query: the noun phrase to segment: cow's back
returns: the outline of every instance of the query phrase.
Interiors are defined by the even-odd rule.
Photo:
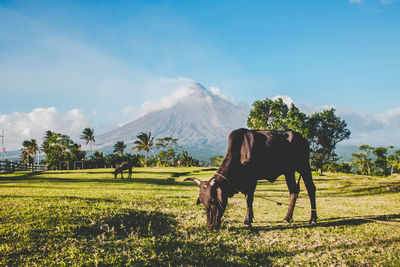
[[[242,128],[232,131],[229,137],[227,154],[223,163],[220,167],[220,171],[227,170],[231,170],[235,169],[235,173],[239,172],[247,175],[241,178],[237,177],[234,180],[251,179],[266,179],[273,181],[279,176],[289,170],[294,170],[298,169],[298,164],[303,164],[309,160],[309,146],[308,142],[300,133],[293,131],[250,130]],[[248,159],[243,161],[243,148],[248,149]]]

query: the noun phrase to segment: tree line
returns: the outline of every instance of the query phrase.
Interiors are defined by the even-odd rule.
[[[394,146],[384,147],[374,147],[367,145],[363,145],[359,147],[360,152],[352,154],[353,162],[338,162],[339,158],[335,152],[336,146],[339,142],[350,138],[351,131],[347,128],[347,123],[335,114],[336,110],[332,108],[308,115],[300,111],[293,103],[289,106],[283,102],[280,98],[273,100],[267,98],[260,101],[255,101],[247,119],[247,125],[250,129],[263,130],[286,130],[290,129],[300,133],[310,142],[310,157],[311,165],[314,170],[318,170],[321,174],[325,171],[363,174],[372,175],[389,175],[400,171],[400,150],[393,151]],[[213,157],[213,162],[217,163],[221,161],[222,157]]]
[[[133,143],[132,150],[135,152],[145,152],[146,155],[125,153],[127,146],[123,141],[119,141],[113,145],[113,154],[107,154],[97,151],[93,153],[92,148],[95,142],[94,129],[90,128],[85,128],[80,137],[86,145],[90,144],[90,156],[86,157],[86,152],[81,149],[81,145],[75,142],[67,135],[47,130],[43,138],[40,148],[36,139],[27,140],[23,141],[21,151],[20,162],[32,165],[35,163],[35,158],[41,151],[45,153],[45,159],[40,162],[47,165],[49,169],[59,169],[66,164],[70,164],[74,162],[84,162],[84,164],[77,166],[88,168],[102,168],[108,166],[115,166],[116,162],[128,161],[137,166],[199,166],[199,160],[189,156],[187,151],[178,152],[182,147],[178,145],[178,139],[170,137],[157,138],[154,144],[154,137],[151,136],[151,132],[147,133],[141,132]],[[148,157],[148,153],[153,150],[154,145],[159,150],[159,154]]]
[[[395,172],[400,172],[400,149],[394,151],[394,146],[384,147],[374,147],[367,145],[362,145],[359,147],[360,153],[352,153],[353,161],[351,164],[355,172],[366,175],[391,175]]]
[[[326,170],[326,166],[337,161],[339,156],[335,153],[336,145],[340,142],[349,138],[351,133],[347,126],[346,122],[335,114],[335,109],[329,109],[314,113],[309,116],[299,110],[293,103],[289,106],[280,98],[273,100],[266,98],[266,99],[254,102],[253,107],[250,111],[247,121],[247,125],[250,129],[261,130],[275,130],[282,131],[290,129],[300,133],[310,142],[310,157],[312,168],[319,171],[321,174]]]
[[[400,171],[400,150],[393,151],[393,146],[376,148],[366,145],[360,146],[360,152],[352,154],[353,162],[338,163],[339,158],[335,151],[337,143],[350,138],[351,133],[345,121],[336,115],[333,108],[307,115],[299,110],[294,104],[286,105],[281,98],[274,100],[266,99],[254,102],[247,119],[247,125],[250,129],[261,130],[286,130],[290,129],[300,133],[310,142],[310,161],[313,169],[318,170],[321,174],[325,171],[356,173],[372,175],[388,175]],[[149,133],[141,132],[133,142],[131,149],[135,152],[144,152],[144,155],[126,153],[127,146],[122,140],[113,145],[113,154],[106,155],[102,152],[97,151],[93,153],[92,146],[95,141],[94,129],[85,128],[80,137],[86,145],[90,144],[90,157],[86,157],[86,152],[81,150],[81,146],[75,142],[67,135],[50,131],[46,132],[41,148],[46,155],[44,162],[51,169],[55,169],[63,162],[85,161],[85,167],[95,168],[114,164],[119,161],[126,160],[131,162],[136,166],[199,166],[199,160],[189,156],[187,151],[178,152],[182,147],[178,145],[178,139],[170,137],[155,138]],[[33,164],[34,156],[38,153],[39,147],[35,139],[23,141],[21,157],[23,163]],[[210,160],[215,166],[219,166],[223,160],[223,156],[215,156]],[[158,154],[149,156],[154,147],[158,150]]]

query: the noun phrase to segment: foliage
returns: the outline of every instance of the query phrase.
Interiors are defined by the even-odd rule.
[[[190,167],[199,166],[199,161],[196,159],[190,156],[189,155],[187,151],[182,151],[182,153],[178,156],[177,160],[180,161],[182,166]]]
[[[176,155],[176,151],[170,148],[167,150],[163,150],[159,151],[158,155],[156,156],[158,160],[157,159],[157,163],[159,166],[163,166],[165,167],[170,166],[174,166],[175,157]]]
[[[266,98],[265,100],[259,101],[255,101],[253,104],[253,108],[250,112],[247,121],[247,126],[252,129],[265,130],[286,130],[290,129],[299,132],[305,136],[307,135],[308,128],[307,127],[307,116],[303,113],[292,103],[289,108],[283,101],[280,97],[274,101],[270,99]]]
[[[222,164],[224,157],[220,155],[215,155],[217,156],[213,156],[211,159],[211,163],[212,161],[213,166],[219,167]]]
[[[50,131],[47,131],[42,145],[42,149],[46,155],[46,163],[50,169],[57,169],[60,163],[61,162],[65,162],[82,161],[85,157],[85,152],[81,150],[80,145],[76,143],[67,135]]]
[[[359,173],[371,175],[371,174],[373,163],[372,159],[370,157],[374,148],[368,145],[362,145],[358,148],[362,151],[359,153],[353,153],[352,155],[354,159],[353,164],[352,162],[353,165],[358,167],[358,169]]]
[[[321,112],[317,112],[309,116],[303,113],[292,103],[289,108],[280,98],[274,101],[267,98],[265,100],[253,102],[253,108],[248,115],[247,126],[252,129],[267,130],[293,130],[299,132],[310,141],[311,151],[310,156],[313,167],[323,172],[324,166],[337,160],[337,156],[335,152],[336,144],[350,137],[350,132],[345,121],[335,115],[335,109],[325,110]]]
[[[22,146],[23,146],[21,155],[20,160],[22,163],[29,164],[34,164],[34,155],[36,155],[38,153],[39,149],[36,139],[30,139],[32,140],[27,140],[23,141]]]
[[[337,155],[335,152],[336,144],[350,137],[350,130],[346,129],[347,125],[345,121],[335,115],[335,109],[332,109],[312,114],[308,121],[308,139],[310,140],[311,150],[311,162],[315,169],[320,170],[322,175],[324,165],[337,161]]]
[[[153,145],[154,137],[151,136],[151,132],[147,133],[141,132],[137,137],[138,139],[134,141],[134,144],[133,149],[139,152],[141,151],[145,151],[146,152],[145,156],[146,154],[145,160],[146,158],[146,166],[147,164],[148,156],[148,152],[152,150]]]
[[[91,156],[93,156],[92,151],[92,145],[94,141],[95,143],[94,129],[90,128],[85,128],[82,132],[82,136],[81,134],[80,139],[84,140],[86,145],[89,143],[90,143],[90,146]]]
[[[400,150],[398,150],[394,153],[392,153],[392,147],[393,146],[389,147],[390,151],[390,155],[388,157],[388,163],[390,167],[390,175],[391,175],[396,171],[400,171]]]
[[[336,173],[352,173],[353,171],[350,163],[343,162],[339,163],[335,162],[331,162],[331,163],[325,165],[324,168],[326,171]]]
[[[101,168],[106,167],[107,163],[103,152],[95,151],[90,159],[85,162],[85,168]]]
[[[384,147],[379,147],[375,148],[368,145],[361,145],[359,148],[361,152],[359,153],[353,153],[352,155],[354,159],[352,165],[357,167],[358,173],[372,175],[370,174],[379,175],[391,175],[395,172],[400,172],[400,150],[393,152],[394,146]]]
[[[157,161],[157,165],[166,167],[167,166],[175,166],[175,162],[180,159],[176,159],[177,155],[177,150],[181,148],[182,147],[178,145],[178,139],[167,136],[168,137],[157,138],[156,141],[156,148],[160,150],[157,156],[158,160]]]
[[[388,169],[387,152],[387,148],[381,147],[377,147],[372,151],[376,158],[374,163],[375,169],[375,174],[382,175],[387,175],[388,173]]]
[[[38,173],[21,172],[5,175],[0,174],[0,266],[53,266],[57,265],[76,266],[398,266],[400,259],[400,235],[398,205],[400,201],[400,177],[371,177],[366,181],[365,176],[336,174],[314,177],[317,189],[318,225],[309,226],[309,201],[303,182],[294,215],[295,222],[288,224],[281,223],[287,209],[284,205],[278,206],[256,196],[263,196],[288,203],[287,188],[284,178],[280,177],[275,183],[259,182],[257,187],[254,207],[255,217],[253,230],[244,228],[243,221],[246,211],[245,198],[240,194],[230,198],[220,231],[216,232],[206,231],[204,207],[194,205],[199,194],[197,185],[182,181],[188,177],[211,177],[216,170],[208,168],[134,168],[133,179],[113,179],[113,169],[84,171],[57,171]]]
[[[125,142],[123,141],[118,141],[115,145],[114,143],[113,149],[113,153],[115,153],[121,156],[125,155],[124,154],[124,150],[126,149],[127,145],[123,143]]]
[[[158,138],[156,140],[156,148],[158,149],[163,148],[168,149],[170,148],[176,150],[180,148],[180,147],[178,144],[178,139],[167,136],[168,137]]]

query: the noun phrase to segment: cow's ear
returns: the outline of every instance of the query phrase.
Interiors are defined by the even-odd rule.
[[[242,165],[246,165],[250,162],[251,158],[251,154],[253,149],[254,143],[254,136],[252,132],[248,131],[249,132],[245,132],[243,136],[243,140],[240,152],[241,154],[241,163]]]
[[[199,205],[201,202],[199,198],[198,197],[196,204],[197,205]]]

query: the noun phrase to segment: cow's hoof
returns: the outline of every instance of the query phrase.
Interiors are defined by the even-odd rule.
[[[251,223],[246,223],[245,221],[244,226],[244,227],[248,229],[252,228],[252,227]]]
[[[316,223],[317,225],[317,220],[315,219],[311,219],[309,222],[309,224],[315,225]]]
[[[281,222],[288,224],[294,221],[292,220],[294,219],[286,219],[286,218]]]

